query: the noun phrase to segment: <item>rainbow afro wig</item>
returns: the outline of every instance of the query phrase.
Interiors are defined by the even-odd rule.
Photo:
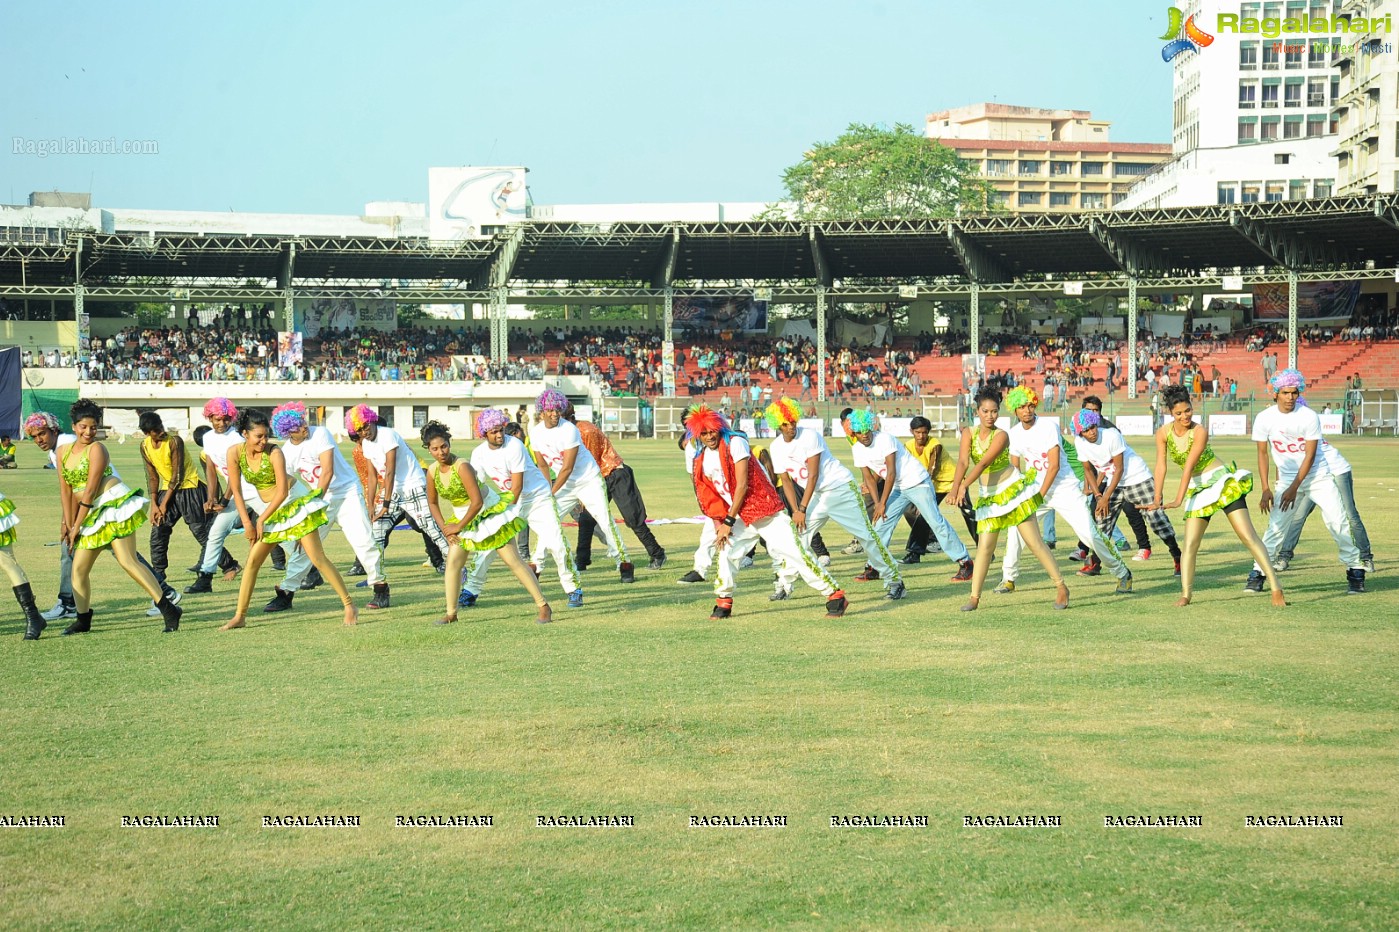
[[[536,409],[541,412],[549,411],[562,414],[570,404],[562,392],[554,388],[548,388],[539,395],[536,401]]]
[[[365,404],[358,404],[346,411],[344,420],[347,431],[356,434],[362,434],[366,427],[379,424],[379,417],[376,411]]]
[[[238,409],[230,400],[224,397],[216,397],[210,399],[203,408],[203,415],[208,419],[216,416],[236,419],[238,415]]]
[[[1026,405],[1037,406],[1040,402],[1040,398],[1032,388],[1023,385],[1012,388],[1006,397],[1007,407],[1013,412]]]
[[[475,434],[478,438],[483,437],[490,431],[503,428],[509,423],[509,417],[505,412],[494,408],[487,408],[478,413],[475,420]]]
[[[36,411],[28,416],[23,423],[23,427],[26,432],[30,430],[51,430],[57,433],[60,429],[57,419],[53,414],[43,411]]]
[[[1300,371],[1294,368],[1289,368],[1277,372],[1272,378],[1269,383],[1275,393],[1285,389],[1295,388],[1300,393],[1305,391],[1306,383],[1304,376]]]
[[[307,425],[306,408],[302,402],[289,402],[274,408],[270,418],[270,424],[275,436],[280,439],[285,439],[293,432]]]
[[[849,417],[850,430],[854,434],[860,434],[872,432],[875,428],[876,416],[875,412],[869,409],[853,411]]]
[[[1082,409],[1073,415],[1071,422],[1072,431],[1076,435],[1082,435],[1085,431],[1099,427],[1102,419],[1099,413],[1089,409]]]
[[[800,420],[802,413],[798,402],[785,395],[765,408],[764,416],[769,425],[774,429],[778,429],[783,424],[795,424]]]
[[[684,418],[684,422],[688,436],[692,439],[698,439],[702,433],[710,431],[717,431],[723,434],[730,433],[730,428],[723,415],[706,405],[701,403],[693,405],[688,409]]]

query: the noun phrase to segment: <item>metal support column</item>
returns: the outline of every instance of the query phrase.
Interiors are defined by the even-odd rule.
[[[90,322],[84,308],[84,290],[81,279],[83,238],[77,237],[75,247],[74,290],[73,299],[76,325],[78,332],[78,355],[80,363],[88,361],[90,351]]]
[[[1134,276],[1128,280],[1127,336],[1127,357],[1126,362],[1127,384],[1127,399],[1136,399],[1137,392],[1138,293],[1138,279]]]
[[[1295,270],[1288,269],[1288,346],[1287,355],[1289,368],[1295,368],[1297,364],[1297,344],[1298,340],[1297,325],[1297,316],[1298,308],[1297,304],[1298,276]]]
[[[970,283],[970,301],[969,320],[970,352],[974,357],[980,355],[979,341],[980,319],[980,295],[978,282],[974,278]]]
[[[493,364],[502,365],[506,362],[508,351],[507,339],[509,334],[506,326],[508,289],[501,287],[492,289],[489,307],[491,354]]]
[[[816,290],[817,346],[817,383],[816,390],[818,402],[824,403],[826,399],[827,351],[827,289],[819,286]]]
[[[663,303],[663,340],[662,363],[662,397],[674,397],[676,393],[675,376],[675,359],[673,335],[674,288],[668,286],[664,288]]]
[[[283,306],[284,328],[287,333],[295,332],[293,276],[296,244],[292,241],[288,246],[287,259],[284,266],[283,295]]]

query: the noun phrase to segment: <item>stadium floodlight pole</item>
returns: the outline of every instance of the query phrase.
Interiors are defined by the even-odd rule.
[[[1298,275],[1294,269],[1288,269],[1288,368],[1297,368],[1297,346],[1298,336],[1297,329],[1298,307],[1297,299],[1298,287]]]
[[[970,345],[970,353],[975,359],[980,353],[979,345],[980,315],[980,290],[978,281],[973,277],[970,283],[969,327]]]
[[[827,308],[827,290],[825,286],[820,286],[816,288],[817,369],[817,400],[820,404],[826,401],[827,347],[827,326],[826,322]]]
[[[1134,400],[1137,396],[1137,353],[1138,331],[1137,315],[1138,303],[1138,280],[1135,275],[1128,278],[1127,337],[1127,397]]]

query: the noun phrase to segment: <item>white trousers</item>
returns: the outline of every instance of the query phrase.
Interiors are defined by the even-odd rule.
[[[375,543],[372,524],[369,519],[362,490],[359,485],[350,486],[348,494],[338,494],[328,491],[325,498],[327,522],[318,531],[324,541],[332,523],[337,525],[366,573],[367,579],[371,586],[385,581],[382,571],[382,552]],[[286,572],[281,587],[284,591],[295,592],[304,582],[313,565],[303,547],[295,547],[288,558]]]
[[[607,544],[607,556],[619,566],[628,559],[620,534],[610,512],[610,503],[603,478],[599,474],[593,480],[585,482],[570,482],[554,496],[560,514],[567,514],[580,505],[588,511]],[[542,559],[545,549],[542,535],[533,552],[531,559],[537,566],[543,566]]]
[[[1303,483],[1299,489],[1298,502],[1308,495],[1321,513],[1325,526],[1337,544],[1340,562],[1349,569],[1364,569],[1360,552],[1354,540],[1349,514],[1335,478],[1329,474]],[[1294,520],[1302,515],[1296,504],[1285,512],[1279,507],[1280,491],[1274,488],[1274,504],[1261,542],[1270,558],[1276,557]],[[1255,563],[1254,570],[1262,571]]]
[[[1041,516],[1052,509],[1069,524],[1079,540],[1089,544],[1109,573],[1121,580],[1127,578],[1130,572],[1110,541],[1102,535],[1090,509],[1086,498],[1077,483],[1057,482],[1051,494],[1036,515]],[[1012,528],[1007,535],[1005,555],[1003,561],[1003,580],[1013,582],[1018,578],[1020,553],[1024,546],[1018,531]]]
[[[701,537],[693,559],[693,568],[695,573],[703,577],[708,576],[710,570],[714,563],[716,555],[715,548],[715,527],[713,521],[707,518],[701,523]]]
[[[731,534],[725,545],[718,549],[718,573],[714,591],[718,598],[731,598],[735,591],[738,566],[743,557],[761,538],[774,559],[785,567],[793,567],[804,582],[828,598],[838,587],[834,578],[819,565],[811,552],[798,537],[790,518],[783,511],[775,515],[760,520],[749,526],[739,519],[731,530]]]
[[[854,536],[863,546],[866,559],[879,573],[887,590],[902,581],[897,565],[871,524],[858,484],[853,481],[814,493],[807,513],[806,528],[801,537],[802,543],[809,551],[812,539],[829,521],[833,521]],[[791,591],[799,572],[798,568],[781,562],[778,569],[778,583],[781,588]]]
[[[521,515],[538,537],[540,545],[539,552],[547,551],[554,559],[558,572],[561,585],[566,593],[572,593],[580,587],[571,549],[567,545],[564,539],[557,502],[551,494],[543,493],[521,503]],[[492,551],[478,552],[470,566],[464,588],[478,595],[482,593],[488,568],[496,553]]]

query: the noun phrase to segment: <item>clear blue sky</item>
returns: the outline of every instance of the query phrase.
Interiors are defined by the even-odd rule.
[[[0,93],[0,203],[23,203],[31,190],[90,191],[96,206],[307,213],[359,213],[367,200],[426,200],[428,166],[524,164],[535,203],[776,200],[782,172],[813,142],[832,139],[850,122],[922,124],[928,112],[985,100],[1022,105],[1087,109],[1112,122],[1113,141],[1170,142],[1171,72],[1159,53],[1167,3],[1085,0],[1079,3],[807,0],[800,2],[553,2],[316,2],[164,3],[23,2],[0,2],[4,86]],[[15,155],[16,138],[155,139],[159,155]]]

